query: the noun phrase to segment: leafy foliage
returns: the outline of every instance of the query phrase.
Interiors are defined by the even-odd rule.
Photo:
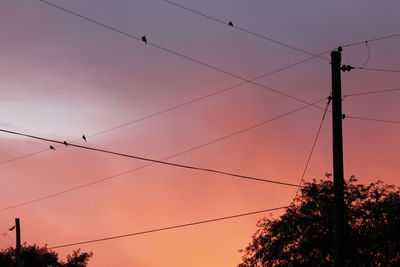
[[[301,193],[279,219],[263,218],[257,224],[258,230],[253,236],[251,243],[243,250],[243,261],[238,267],[261,266],[333,266],[333,185],[332,181],[314,180],[302,188]],[[353,176],[345,183],[345,203],[347,207],[347,224],[345,240],[346,244],[346,266],[400,266],[400,189],[391,185],[386,185],[380,181],[367,186],[356,184],[357,180]]]
[[[26,246],[25,244],[21,247],[20,258],[20,266],[23,267],[86,267],[93,253],[81,253],[80,249],[73,251],[73,254],[67,256],[67,262],[59,261],[57,253],[48,249],[47,247],[41,247],[34,245]],[[16,266],[15,248],[7,248],[7,249],[0,251],[0,266],[5,267],[11,267]]]

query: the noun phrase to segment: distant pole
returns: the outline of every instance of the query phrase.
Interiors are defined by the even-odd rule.
[[[16,236],[16,266],[19,267],[20,267],[21,261],[20,261],[21,243],[20,223],[20,219],[19,218],[15,218],[15,222]]]
[[[344,232],[345,226],[345,215],[344,192],[344,182],[343,159],[342,123],[342,111],[341,80],[341,47],[336,51],[332,51],[331,56],[332,84],[332,99],[333,145],[333,167],[334,189],[334,258],[336,267],[341,267],[345,266],[345,236]]]

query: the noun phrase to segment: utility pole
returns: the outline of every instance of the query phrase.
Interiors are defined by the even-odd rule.
[[[19,218],[15,218],[15,222],[16,236],[16,266],[19,267],[21,266],[20,256],[21,248],[21,241],[20,224],[20,220]]]
[[[338,50],[331,52],[332,89],[332,103],[333,153],[333,167],[334,189],[334,259],[336,267],[341,267],[345,266],[345,219],[344,188],[343,154],[342,127],[342,112],[341,79],[341,53],[342,49],[340,46]]]

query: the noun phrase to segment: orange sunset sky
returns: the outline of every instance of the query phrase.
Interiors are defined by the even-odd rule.
[[[0,128],[61,140],[73,141],[85,134],[88,138],[86,145],[159,160],[196,147],[203,146],[167,161],[292,183],[298,185],[324,111],[310,107],[280,119],[216,142],[211,142],[303,106],[301,102],[242,81],[257,77],[310,57],[306,54],[198,15],[161,0],[48,0],[53,3],[137,37],[147,36],[148,44],[76,17],[38,0],[0,0]],[[183,169],[156,164],[120,175],[148,163],[71,147],[57,147],[55,151],[47,150],[50,143],[1,133],[0,138],[0,233],[7,232],[15,242],[14,233],[8,231],[17,216],[21,219],[22,241],[31,244],[54,246],[163,227],[288,205],[295,195],[296,188]],[[300,1],[176,0],[179,4],[267,37],[313,53],[328,51],[349,43],[400,33],[400,2],[396,0],[331,1],[309,0]],[[241,262],[238,250],[244,248],[256,230],[256,222],[264,216],[278,217],[282,211],[268,213],[167,231],[59,249],[61,258],[78,248],[95,253],[88,266],[234,266]],[[380,179],[387,183],[399,185],[400,124],[346,118],[343,122],[345,176],[356,175],[361,183],[369,183]],[[303,63],[260,79],[255,82],[309,102],[317,101],[330,95],[330,60],[315,58]],[[343,64],[400,71],[400,37],[368,42],[343,48]],[[346,115],[400,122],[400,90],[388,93],[344,97],[342,110]],[[357,70],[342,73],[342,95],[400,87],[400,72]],[[325,172],[332,172],[331,117],[328,113],[305,177],[306,181],[323,178]],[[78,190],[12,209],[6,208],[110,176],[116,177]],[[241,83],[238,87],[169,111],[105,132],[110,129]],[[218,71],[158,48],[153,44],[210,65],[233,75]],[[0,234],[0,250],[13,245],[9,238]],[[16,158],[43,150],[47,151],[20,159]]]

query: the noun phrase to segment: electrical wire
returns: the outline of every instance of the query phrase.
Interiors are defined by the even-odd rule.
[[[273,39],[264,35],[260,34],[245,28],[237,26],[236,24],[229,24],[229,23],[206,14],[193,9],[174,2],[172,1],[166,0],[162,0],[165,2],[169,4],[182,9],[188,11],[192,13],[208,19],[219,23],[229,27],[234,28],[246,33],[257,37],[268,41],[279,45],[299,52],[316,57],[329,61],[329,59],[317,54],[308,51]]]
[[[391,88],[393,89],[388,89],[371,91],[361,92],[357,93],[347,94],[343,96],[343,99],[350,97],[366,95],[375,94],[387,93],[391,92],[400,91],[400,88]],[[388,120],[383,119],[379,119],[364,117],[348,115],[346,113],[345,117],[347,118],[359,120],[370,121],[385,123],[398,124],[400,124],[400,121]]]
[[[148,41],[145,43],[154,47],[174,55],[185,59],[222,73],[243,81],[257,86],[280,95],[287,97],[302,103],[311,104],[304,100],[297,97],[293,96],[272,88],[266,86],[251,80],[245,78],[228,71],[224,70],[220,68],[185,55],[165,47],[156,44]],[[142,39],[138,37],[108,25],[75,12],[55,4],[49,2],[44,0],[37,0],[52,7],[90,22],[107,29],[118,33],[141,42],[142,42]],[[352,43],[341,46],[343,47],[347,47],[361,44],[367,42],[372,42],[392,38],[399,37],[400,33],[394,34],[371,39],[361,42]],[[321,53],[312,57],[321,56],[329,52],[331,50]],[[319,109],[324,110],[321,106],[313,106]]]
[[[389,39],[400,37],[400,33],[396,33],[396,34],[387,35],[371,39],[366,40],[366,41],[362,41],[350,43],[343,45],[341,45],[342,48],[347,47],[355,46],[358,45],[363,44],[367,41],[368,42],[370,43],[373,42]]]
[[[370,58],[371,52],[370,46],[368,44],[368,40],[364,42],[367,48],[367,57],[364,63],[359,67],[353,67],[353,69],[364,70],[370,71],[385,72],[389,72],[396,73],[400,72],[400,70],[391,69],[373,68],[367,68],[366,66],[368,63]]]
[[[63,11],[70,14],[98,25],[126,36],[137,40],[142,42],[142,39],[138,37],[120,30],[98,21],[85,16],[70,10],[63,7],[47,1],[45,0],[37,0],[43,3]],[[400,33],[382,36],[364,41],[355,42],[342,45],[340,47],[348,47],[363,44],[367,41],[369,43],[383,40],[395,38],[400,37]],[[175,53],[174,51],[164,48],[160,46],[156,46],[155,44],[150,44],[156,47],[169,52]],[[326,53],[331,50],[318,55],[316,54],[312,54],[319,57]],[[185,56],[177,53],[178,56],[185,57]],[[194,61],[196,60],[188,57],[186,58]],[[295,47],[291,47],[294,49],[299,49]],[[214,20],[214,18],[209,17],[209,18]],[[308,53],[310,52],[304,51],[302,51]],[[202,62],[196,62],[201,63]],[[218,21],[220,20],[215,20]]]
[[[147,44],[159,49],[196,63],[225,74],[243,81],[252,84],[270,91],[292,99],[302,103],[311,104],[304,100],[269,87],[263,85],[247,79],[235,74],[224,70],[207,63],[202,62],[196,59],[182,54],[151,42],[147,41]],[[37,0],[52,7],[80,18],[82,19],[98,25],[109,30],[119,33],[128,37],[142,42],[141,38],[117,29],[108,25],[75,12],[55,4],[49,2],[44,0]],[[373,42],[388,39],[399,37],[400,33],[395,33],[397,34],[388,35],[375,38],[360,42],[349,43],[341,46],[342,47],[348,47],[361,44],[368,42],[370,43]],[[331,50],[318,54],[321,56],[329,52]],[[324,110],[322,107],[314,105],[318,109]],[[373,69],[368,68],[369,71]]]
[[[302,103],[309,104],[311,103],[299,98],[261,84],[245,78],[241,76],[212,65],[201,61],[192,57],[185,55],[173,50],[149,41],[147,40],[146,44],[166,52],[187,60],[201,65],[208,68],[225,74],[232,77],[246,82],[257,86],[280,95],[287,97]],[[141,42],[143,42],[141,38],[138,37],[118,29],[96,20],[90,18],[50,2],[43,0],[37,0],[54,8],[58,9],[69,14],[90,22],[109,30],[110,30]],[[329,50],[319,54],[321,56],[331,51]],[[318,106],[314,106],[317,108],[323,110],[323,108]],[[315,57],[319,55],[312,55]]]
[[[305,166],[299,183],[296,192],[295,198],[297,198],[299,190],[301,187],[308,168],[314,151],[320,134],[326,115],[329,106],[331,102],[331,98],[328,98],[328,101],[324,111],[315,137]]]
[[[150,44],[153,46],[176,55],[198,63],[205,66],[224,73],[239,79],[245,80],[246,82],[250,82],[250,80],[247,80],[241,77],[208,64],[201,62],[197,60],[178,53],[174,51],[165,48],[154,44]],[[123,32],[109,26],[83,16],[66,9],[43,0],[38,0],[40,1],[58,8],[80,17],[92,22],[100,25],[109,29],[111,29],[120,33],[136,39],[140,41],[140,39],[132,35]],[[396,37],[400,34],[396,34],[398,35],[394,35],[373,39],[369,41],[383,40],[384,39]],[[393,70],[373,69],[365,69],[367,70],[385,71],[398,72]],[[94,150],[102,152],[106,152],[105,150],[95,149],[94,148],[84,147],[87,149]],[[138,159],[145,160],[147,159],[139,157],[133,156],[131,157]],[[110,152],[121,156],[128,156],[120,153]],[[149,160],[155,163],[163,163],[159,161]],[[171,164],[175,166],[183,167],[183,165],[175,164]],[[195,167],[194,169],[203,170],[207,169],[199,168]],[[299,99],[289,96],[289,97],[299,101]],[[347,116],[350,118],[362,119],[360,118]],[[83,148],[83,146],[79,146],[70,144],[77,147]],[[280,95],[281,94],[288,96],[288,95],[282,93],[278,91]],[[349,44],[345,46],[355,45],[355,44]],[[307,103],[301,99],[300,102]],[[252,83],[259,86],[260,86],[258,83]],[[261,85],[262,88],[270,89],[265,87]],[[61,143],[63,142],[56,141],[56,143]],[[171,165],[169,162],[168,165]],[[364,69],[366,68],[359,68]],[[11,133],[10,131],[7,132]],[[51,141],[54,142],[55,140]],[[168,2],[170,1],[165,1]],[[326,109],[325,112],[326,114]],[[24,135],[27,136],[29,135]],[[33,136],[28,136],[31,137]]]
[[[371,71],[384,72],[399,73],[400,71],[400,70],[391,69],[387,69],[373,68],[357,67],[355,67],[355,69],[364,70]]]
[[[396,124],[400,124],[400,121],[388,120],[380,119],[376,119],[372,118],[362,117],[346,115],[346,118],[361,120],[372,121],[386,123]]]
[[[400,88],[394,88],[390,89],[378,90],[362,92],[349,94],[344,95],[343,98],[358,96],[365,95],[376,94],[387,93],[391,92],[400,91]]]
[[[228,216],[210,219],[172,226],[159,228],[148,230],[126,234],[120,235],[111,236],[103,238],[95,239],[60,245],[49,247],[49,249],[56,249],[73,246],[91,243],[99,242],[116,239],[123,238],[140,235],[148,234],[157,232],[170,230],[187,227],[214,222],[233,219],[267,212],[272,211],[288,208],[291,206],[285,206],[281,207],[273,208],[244,213]]]
[[[300,52],[310,55],[314,55],[325,60],[329,60],[321,55],[317,55],[313,53],[308,51],[273,39],[266,36],[241,27],[239,27],[234,24],[229,24],[229,23],[206,14],[193,9],[174,2],[169,0],[162,0],[165,2],[195,14],[206,18],[214,21],[237,29],[247,33],[269,41],[274,43],[291,49]],[[368,48],[368,54],[369,50],[368,42],[372,42],[399,37],[400,37],[400,33],[395,33],[397,34],[388,35],[375,38],[364,41],[345,44],[340,47],[348,47],[362,44],[366,44]],[[368,59],[369,61],[369,54]]]
[[[361,68],[363,68],[368,64],[370,57],[371,53],[370,48],[368,44],[368,41],[365,41],[365,44],[367,48],[367,57],[365,61],[362,65]]]
[[[111,131],[134,124],[160,115],[183,107],[206,99],[213,96],[220,94],[241,86],[246,84],[249,82],[242,82],[231,86],[227,87],[203,96],[198,97],[177,105],[155,112],[137,119],[120,124],[100,131],[86,136],[89,137],[93,137],[110,132]],[[251,81],[254,81],[288,69],[306,62],[315,58],[316,57],[312,56],[296,62],[277,69],[256,77]],[[22,155],[17,157],[0,162],[0,165],[12,162],[32,156],[45,152],[49,151],[51,149],[46,149]],[[71,143],[74,143],[78,141],[82,141],[82,139],[81,138],[71,141]],[[61,147],[61,145],[56,147]]]
[[[366,43],[365,44],[367,48],[367,57],[364,63],[359,67],[351,67],[354,69],[371,71],[384,72],[392,72],[396,73],[400,72],[400,70],[391,69],[375,68],[367,68],[366,66],[368,63],[370,59],[371,51],[370,47],[368,44],[368,42],[381,40],[390,38],[399,37],[400,35],[400,34],[396,34],[394,35],[386,36],[379,38],[368,40],[364,41],[366,42],[358,42],[353,44],[342,46],[343,47],[354,45],[358,45],[362,43]]]
[[[121,176],[150,166],[157,163],[149,163],[120,173],[98,179],[94,181],[88,183],[73,187],[69,189],[54,193],[41,197],[20,203],[0,209],[0,212],[24,206],[38,202],[58,196],[84,188],[100,183],[116,178]],[[293,114],[306,108],[311,105],[306,105],[267,120],[256,124],[246,128],[232,133],[205,143],[180,152],[169,156],[162,159],[163,160],[168,160],[182,155],[193,151],[224,140],[234,136],[248,131],[264,125],[287,116]],[[327,98],[314,102],[316,104],[322,102]]]
[[[26,137],[33,139],[54,143],[59,144],[64,144],[64,145],[78,148],[93,151],[124,157],[130,158],[138,160],[156,163],[169,166],[199,171],[213,173],[245,179],[257,181],[277,184],[289,186],[298,186],[293,184],[271,180],[232,173],[206,168],[192,166],[175,163],[143,157],[118,152],[92,147],[75,144],[69,144],[66,142],[42,137],[3,129],[0,129],[0,132]]]
[[[87,136],[92,137],[117,129],[151,118],[162,114],[185,106],[205,99],[227,91],[248,83],[268,76],[274,74],[278,72],[283,71],[311,60],[323,54],[327,53],[327,51],[317,55],[313,56],[288,65],[259,76],[253,79],[246,81],[240,83],[217,91],[207,95],[196,98],[175,106],[165,109],[131,121],[112,127]],[[86,17],[82,16],[79,14],[45,1],[42,2],[84,19],[96,24],[98,24],[111,30],[116,31],[125,35],[125,33],[102,23],[98,22]],[[50,151],[47,149],[23,155],[7,160],[0,162],[0,165],[12,162],[35,155],[45,152]],[[128,35],[128,36],[137,40],[141,41],[141,39],[137,37]],[[81,138],[71,141],[73,143],[81,140]],[[273,89],[277,92],[279,90]]]
[[[285,96],[301,102],[309,104],[308,102],[298,98],[289,95],[279,91],[254,82],[237,75],[214,66],[200,61],[191,57],[184,55],[172,50],[158,45],[150,42],[146,42],[156,48],[157,48],[173,54],[180,57],[202,65],[220,72],[224,73],[233,77],[244,81],[261,87],[271,91]],[[85,20],[91,22],[108,29],[119,33],[131,38],[135,39],[142,42],[141,38],[137,37],[133,35],[122,31],[110,26],[98,21],[79,14],[67,9],[44,0],[39,0],[41,2],[56,8]],[[400,34],[394,34],[396,35],[385,36],[369,40],[367,41],[376,41],[385,39],[392,38],[399,36]],[[341,47],[347,47],[353,45],[360,44],[358,43],[348,44]],[[314,53],[313,56],[317,56]],[[326,51],[322,54],[327,53]],[[321,109],[318,105],[317,107]]]

